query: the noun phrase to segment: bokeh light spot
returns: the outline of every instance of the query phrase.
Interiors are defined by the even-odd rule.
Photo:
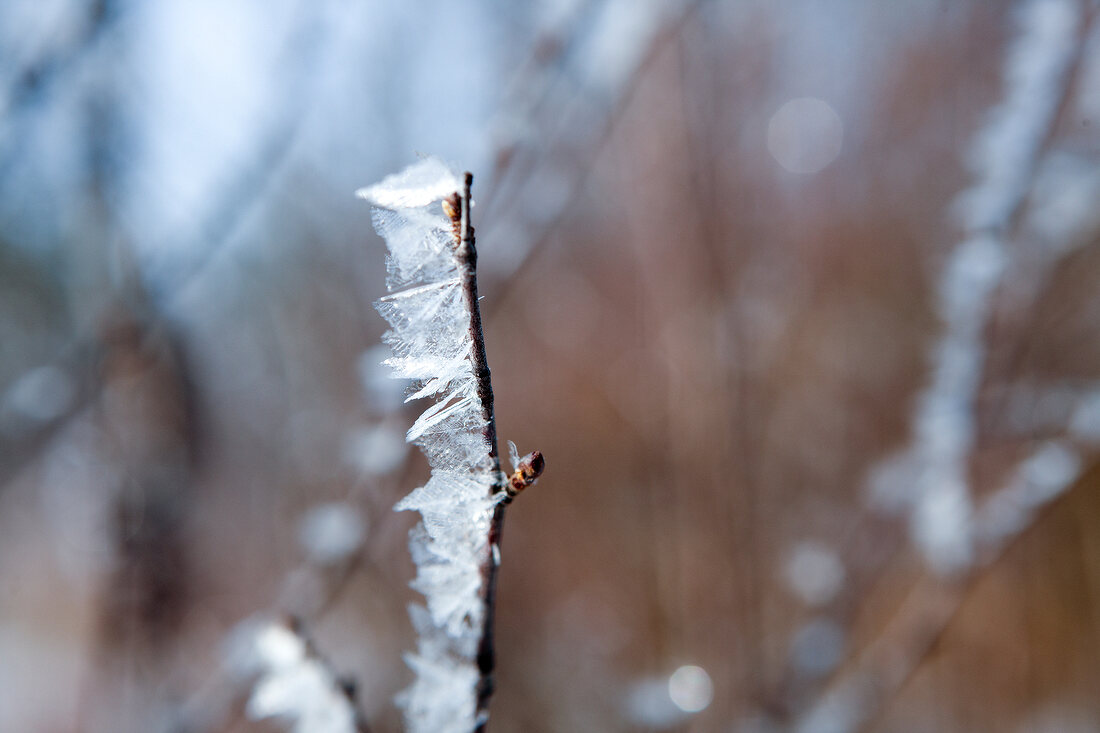
[[[707,672],[699,666],[687,665],[677,669],[669,678],[669,695],[675,705],[685,712],[693,713],[702,711],[709,705],[713,697],[713,687],[711,679]]]
[[[793,173],[812,174],[822,170],[837,158],[841,150],[843,135],[843,123],[834,108],[822,100],[810,97],[791,99],[781,106],[769,120],[767,132],[767,147],[774,159],[785,169]]]

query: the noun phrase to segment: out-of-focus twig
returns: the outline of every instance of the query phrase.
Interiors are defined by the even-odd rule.
[[[641,59],[633,69],[591,137],[591,142],[585,146],[583,160],[577,160],[571,171],[568,183],[569,194],[553,211],[539,210],[540,224],[533,223],[523,228],[526,241],[522,243],[522,255],[509,272],[521,271],[535,258],[557,228],[567,212],[574,211],[585,194],[585,186],[598,158],[640,85],[646,71],[668,46],[679,38],[683,28],[707,0],[686,0],[673,17],[667,20],[651,39]],[[501,182],[511,175],[523,165],[516,155],[510,155],[496,170],[490,189],[497,192],[502,189]],[[495,299],[496,307],[508,302],[509,289],[520,286],[516,277],[501,277],[500,295]],[[504,206],[503,197],[496,192],[489,201],[494,206]],[[490,307],[486,316],[491,318],[495,314]],[[551,142],[546,146],[551,149],[555,143]]]
[[[1081,457],[1066,443],[1047,441],[1017,466],[1006,484],[974,512],[966,511],[966,558],[948,558],[947,573],[934,573],[922,578],[884,629],[797,719],[793,728],[801,733],[824,730],[841,733],[861,730],[878,716],[925,661],[985,568],[994,564],[1052,502],[1062,496],[1081,474]],[[1016,160],[1020,170],[1002,170],[1003,160],[985,161],[985,179],[970,192],[972,209],[965,224],[969,238],[945,275],[954,298],[969,304],[949,327],[937,355],[942,359],[925,402],[926,439],[934,445],[948,439],[927,433],[934,423],[934,411],[961,403],[971,410],[979,374],[959,381],[958,368],[981,369],[982,359],[964,360],[951,349],[969,349],[968,340],[980,339],[988,307],[985,301],[998,278],[994,275],[985,294],[964,293],[968,277],[988,277],[990,273],[974,275],[975,258],[988,253],[989,243],[999,253],[1019,222],[1029,196],[1040,157],[1051,142],[1060,113],[1066,107],[1080,71],[1082,54],[1097,11],[1094,3],[1083,4],[1069,48],[1041,48],[1041,44],[1060,44],[1059,26],[1075,8],[1070,4],[1032,2],[1027,8],[1035,17],[1044,12],[1052,15],[1031,18],[1043,28],[1026,27],[1010,62],[1015,72],[1009,83],[1029,84],[1023,91],[1036,92],[1035,85],[1043,85],[1044,96],[1038,99],[1012,88],[1005,108],[986,135],[1003,140],[1007,128],[1026,137]],[[1051,78],[1026,77],[1032,70],[1016,68],[1030,60],[1020,56],[1025,52],[1045,54],[1043,71]],[[960,436],[966,450],[961,454],[931,450],[924,457],[943,462],[965,461],[969,456],[971,436]],[[931,480],[951,484],[953,474],[934,473]],[[996,154],[986,138],[984,155]],[[1040,105],[1035,111],[1025,108],[1029,104]]]

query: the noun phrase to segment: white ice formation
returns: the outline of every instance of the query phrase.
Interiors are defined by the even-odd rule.
[[[411,585],[426,596],[426,607],[412,606],[409,612],[418,635],[418,650],[406,657],[417,678],[399,697],[409,731],[438,733],[468,733],[477,726],[477,649],[485,617],[482,570],[489,556],[488,534],[496,500],[489,497],[498,472],[492,460],[486,412],[477,392],[469,307],[462,286],[465,264],[459,261],[452,222],[443,212],[442,200],[463,190],[461,178],[436,158],[425,158],[403,171],[357,193],[372,204],[375,229],[386,239],[389,295],[376,302],[376,308],[392,327],[383,337],[393,354],[386,362],[395,377],[413,380],[408,400],[431,397],[435,400],[413,424],[406,439],[420,447],[431,465],[431,479],[399,502],[395,510],[419,510],[423,519],[410,534],[410,550],[419,573]]]

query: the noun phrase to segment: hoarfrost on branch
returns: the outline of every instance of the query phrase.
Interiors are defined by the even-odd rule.
[[[426,597],[426,607],[412,606],[409,611],[418,635],[418,650],[405,657],[417,678],[399,697],[410,731],[466,733],[475,728],[478,674],[476,655],[486,611],[482,593],[482,572],[489,554],[488,535],[495,504],[503,494],[490,498],[497,478],[487,434],[488,424],[474,373],[471,314],[462,292],[462,264],[456,256],[457,242],[451,222],[441,207],[442,200],[463,190],[460,177],[438,159],[427,158],[357,194],[374,205],[373,224],[387,244],[388,295],[375,304],[392,329],[382,338],[393,350],[386,362],[395,377],[414,380],[407,400],[431,397],[435,399],[408,431],[407,440],[420,446],[432,468],[430,480],[397,503],[396,510],[418,510],[423,518],[410,534],[410,550],[418,571],[412,586]]]

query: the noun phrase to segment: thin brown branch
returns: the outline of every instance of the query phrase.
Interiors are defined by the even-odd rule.
[[[477,256],[474,232],[470,217],[472,174],[467,172],[464,178],[464,188],[460,198],[459,239],[457,253],[461,268],[462,287],[465,303],[470,314],[470,332],[472,340],[472,366],[477,386],[477,394],[482,406],[486,438],[490,447],[490,469],[493,480],[490,490],[491,494],[497,494],[505,489],[500,464],[490,373],[487,362],[476,275]],[[477,661],[479,676],[477,688],[477,732],[486,730],[488,718],[488,706],[494,687],[495,653],[493,631],[497,576],[500,554],[500,544],[504,515],[504,505],[497,504],[491,521],[487,543],[487,551],[481,570],[482,579],[481,594],[484,611],[484,619],[478,648]]]
[[[491,470],[498,476],[500,472],[500,465],[494,413],[490,371],[487,362],[476,275],[477,256],[475,238],[470,216],[471,189],[473,176],[468,171],[464,176],[464,189],[460,198],[460,235],[457,254],[461,267],[461,275],[464,300],[471,318],[469,329],[472,341],[472,366],[477,385],[477,395],[482,405],[483,417],[486,423],[485,436],[490,446]],[[492,489],[494,494],[502,490],[504,481],[495,479]]]

